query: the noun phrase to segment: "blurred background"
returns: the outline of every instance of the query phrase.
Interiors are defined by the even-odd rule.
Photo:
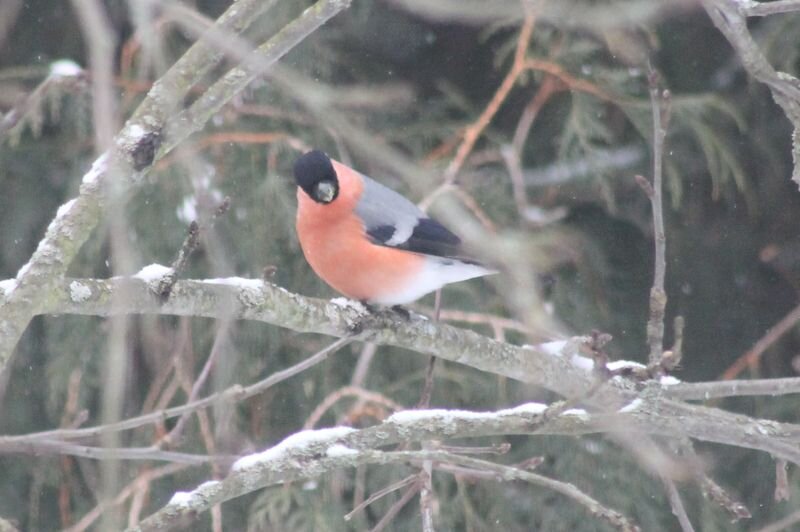
[[[524,235],[545,305],[572,333],[607,332],[615,338],[608,348],[614,357],[646,361],[645,325],[653,265],[652,217],[648,200],[633,176],[652,176],[648,58],[673,96],[664,162],[669,346],[673,316],[686,317],[683,364],[676,376],[685,381],[716,380],[796,305],[800,278],[800,195],[791,178],[791,126],[765,87],[749,79],[736,55],[699,6],[685,1],[668,8],[647,2],[598,0],[560,3],[569,7],[537,18],[524,52],[541,66],[519,73],[458,173],[459,199],[490,232]],[[173,260],[193,219],[206,228],[185,277],[263,277],[291,291],[324,298],[335,296],[305,264],[294,231],[295,195],[290,166],[301,150],[318,147],[418,202],[437,189],[441,181],[412,184],[356,148],[296,98],[288,86],[257,81],[216,115],[206,128],[161,160],[143,185],[99,226],[68,274],[102,278]],[[331,108],[435,175],[445,173],[466,128],[478,121],[511,69],[522,20],[499,10],[464,14],[447,2],[353,0],[353,5],[291,51],[282,63],[313,89],[324,88]],[[0,5],[0,111],[5,113],[27,97],[24,116],[0,136],[0,279],[12,278],[28,259],[60,205],[77,194],[80,178],[94,158],[91,88],[85,77],[46,81],[56,60],[69,59],[87,68],[86,41],[69,2],[5,0]],[[338,397],[317,421],[317,426],[373,424],[392,412],[392,405],[341,392],[345,385],[378,392],[396,404],[411,408],[419,398],[427,364],[426,356],[380,346],[374,356],[361,345],[351,345],[323,364],[234,407],[218,407],[188,421],[181,450],[233,454],[267,446],[300,429],[324,400]],[[322,348],[331,340],[252,322],[218,323],[207,319],[141,316],[128,319],[123,418],[182,403],[213,346],[224,349],[204,393],[253,382]],[[98,424],[109,326],[103,319],[75,316],[36,317],[23,338],[0,403],[0,434],[20,434],[71,425],[87,411],[86,425]],[[541,455],[540,473],[572,483],[651,530],[677,529],[661,485],[611,442],[599,436],[577,438],[540,436],[494,438],[512,443],[511,453],[499,459],[510,464]],[[256,492],[222,506],[224,530],[363,530],[375,525],[396,499],[380,500],[348,523],[342,519],[357,499],[409,474],[410,468],[368,468]],[[98,526],[81,520],[99,503],[97,461],[70,457],[0,456],[0,515],[27,531]],[[525,485],[501,484],[442,474],[434,477],[441,530],[605,530],[605,526],[559,495]],[[193,41],[190,36],[158,14],[145,26],[135,2],[104,1],[115,38],[114,91],[121,125],[153,83]],[[732,525],[727,514],[688,485],[683,496],[695,525],[701,530],[748,530],[786,515],[800,496],[797,474],[790,476],[791,502],[774,502],[774,463],[766,455],[737,449],[697,445],[711,473],[751,509],[753,520]],[[439,362],[431,406],[490,410],[553,397],[539,390],[455,364]],[[509,309],[498,283],[476,280],[445,289],[443,319],[512,342],[526,342],[526,326]],[[146,472],[160,471],[136,504],[142,518],[166,503],[172,493],[223,473],[210,467],[172,468],[152,462],[123,462],[120,489]],[[796,74],[800,55],[800,15],[788,14],[754,20],[750,30],[775,68]],[[792,328],[739,376],[778,377],[800,374],[800,337]],[[756,416],[797,423],[798,399],[727,399],[723,407]],[[309,1],[278,1],[246,34],[260,43],[307,7]],[[146,446],[172,427],[168,424],[123,433],[125,446]],[[416,501],[395,517],[391,530],[418,530]],[[123,218],[127,260],[112,253],[113,218]],[[184,2],[213,20],[229,5],[225,0]],[[231,208],[211,226],[209,218],[227,195]],[[133,502],[123,498],[121,514],[130,518]],[[415,307],[426,312],[434,305],[430,296]],[[508,153],[520,170],[512,180]],[[199,529],[211,529],[211,520],[201,517]]]

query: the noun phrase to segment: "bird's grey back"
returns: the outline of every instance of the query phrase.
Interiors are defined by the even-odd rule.
[[[388,237],[382,243],[388,245],[398,245],[408,240],[419,221],[427,217],[424,212],[410,201],[401,195],[366,176],[361,175],[364,185],[363,192],[356,205],[355,212],[363,222],[367,233],[372,235],[376,230],[383,228]],[[388,235],[387,228],[393,228],[393,232]]]

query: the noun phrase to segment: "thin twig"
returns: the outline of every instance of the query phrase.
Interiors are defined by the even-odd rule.
[[[376,501],[393,492],[419,480],[419,474],[415,473],[397,482],[391,484],[374,493],[368,498],[358,505],[350,512],[344,516],[344,521],[350,521],[356,513],[361,511]]]
[[[170,270],[159,282],[157,292],[162,299],[167,299],[169,296],[175,283],[188,266],[189,259],[199,246],[201,228],[196,219],[190,222],[187,235],[176,256],[176,257],[171,265]],[[212,228],[216,221],[229,210],[231,203],[230,197],[225,197],[215,210],[209,220],[202,229],[207,231]]]
[[[351,386],[359,387],[363,387],[365,381],[372,361],[378,347],[372,342],[365,342],[356,364],[350,382]]]
[[[651,66],[648,77],[650,88],[650,94],[652,109],[653,131],[653,177],[652,194],[648,191],[652,205],[654,225],[655,256],[653,285],[650,294],[650,315],[647,326],[648,340],[650,347],[649,362],[651,366],[659,364],[663,353],[664,318],[667,299],[664,284],[666,265],[665,253],[666,243],[663,215],[662,184],[663,158],[663,150],[669,111],[669,94],[666,90],[662,93],[659,87],[658,76]]]
[[[109,432],[128,430],[144,425],[156,422],[199,410],[220,402],[239,401],[258,394],[283,381],[327,359],[330,355],[353,341],[353,337],[343,337],[327,346],[313,355],[290,367],[272,374],[260,381],[248,386],[234,385],[224,391],[216,393],[199,400],[175,407],[150,413],[111,424],[79,429],[59,429],[31,434],[22,441],[29,441],[34,442],[42,440],[87,438]],[[15,442],[20,438],[0,438],[0,446],[5,445],[8,441]]]
[[[40,456],[49,455],[69,455],[103,461],[134,460],[156,460],[191,465],[199,465],[211,462],[230,462],[236,457],[213,456],[166,451],[153,447],[124,447],[114,448],[90,446],[55,440],[38,439],[33,441],[17,442],[3,442],[0,446],[0,453],[7,454],[16,453]]]
[[[603,519],[617,529],[624,531],[634,531],[640,529],[634,523],[618,512],[602,505],[601,503],[583,492],[571,484],[543,476],[532,472],[479,459],[446,453],[441,451],[420,451],[431,460],[464,466],[479,470],[488,471],[496,474],[499,481],[521,480],[560,493],[585,507],[594,515]]]
[[[345,397],[357,397],[360,402],[373,402],[384,406],[395,411],[403,410],[403,406],[382,394],[368,390],[355,386],[345,386],[334,391],[321,401],[308,417],[303,426],[304,430],[312,429],[320,420],[325,413],[337,402]]]
[[[422,532],[434,532],[433,515],[433,509],[436,498],[433,488],[432,481],[433,463],[429,461],[424,461],[420,473],[420,508],[422,520]],[[423,390],[417,408],[427,408],[431,401],[434,383],[434,373],[436,365],[437,357],[430,355],[427,367]],[[442,290],[440,289],[435,292],[434,314],[433,319],[434,323],[438,323],[440,319],[442,296]],[[430,442],[422,442],[423,449],[430,447]]]
[[[436,364],[436,356],[430,356],[427,364],[423,388],[420,398],[417,404],[416,408],[427,408],[430,404],[432,396],[434,381],[434,372]],[[438,323],[440,318],[441,310],[441,288],[435,292],[434,314],[433,319],[434,323]]]
[[[91,80],[93,100],[93,118],[95,137],[95,149],[98,154],[105,152],[108,148],[117,130],[116,118],[116,108],[113,81],[114,53],[116,39],[112,30],[113,26],[108,18],[102,5],[99,0],[71,0],[80,21],[84,38],[87,46],[91,72]]]
[[[517,154],[522,154],[532,125],[538,116],[541,110],[548,101],[557,93],[565,88],[565,84],[561,82],[555,77],[551,75],[545,75],[540,86],[533,97],[523,111],[517,124],[512,140],[511,145]]]
[[[142,483],[148,483],[184,470],[189,466],[182,464],[169,464],[156,468],[148,470],[138,476],[120,491],[112,501],[102,502],[86,514],[76,523],[64,532],[83,532],[93,525],[96,520],[101,516],[103,511],[111,505],[120,505],[126,501]]]
[[[444,172],[445,183],[453,183],[464,162],[483,131],[487,127],[514,86],[520,75],[524,72],[526,53],[535,23],[535,13],[533,9],[527,8],[517,41],[512,66],[483,112],[473,124],[465,130],[462,142],[459,146],[454,157]]]
[[[742,380],[717,381],[694,383],[685,382],[661,386],[665,396],[675,399],[690,400],[706,400],[729,397],[764,396],[776,396],[800,393],[800,377],[789,377],[787,378]]]
[[[422,532],[435,532],[434,521],[434,506],[436,497],[433,488],[432,483],[433,461],[427,460],[422,463],[422,468],[420,474],[420,481],[421,485],[420,494],[420,507],[422,523]]]
[[[791,492],[789,486],[787,471],[788,471],[788,464],[786,460],[780,459],[776,459],[775,464],[776,477],[775,484],[774,498],[775,502],[786,501],[790,499]]]
[[[749,350],[735,361],[720,377],[721,380],[728,380],[733,379],[747,368],[755,369],[764,353],[770,347],[787,332],[791,330],[800,319],[800,304],[790,312],[774,326],[768,330],[766,334]]]
[[[186,403],[191,403],[196,401],[202,388],[210,374],[212,368],[227,342],[231,323],[226,321],[219,326],[215,340],[210,353],[200,373],[194,383]],[[174,445],[181,437],[183,429],[192,412],[185,412],[178,420],[172,430],[156,443],[157,446],[165,445],[168,446]]]
[[[123,130],[112,142],[119,149],[113,154],[106,154],[98,158],[84,177],[80,195],[51,224],[30,260],[19,273],[13,292],[7,295],[0,318],[0,374],[4,374],[15,351],[16,344],[33,317],[38,314],[56,285],[100,220],[102,213],[103,187],[110,170],[124,170],[118,180],[121,187],[132,187],[160,156],[203,126],[208,119],[260,74],[265,71],[309,35],[350,5],[350,0],[319,0],[315,5],[306,10],[247,58],[245,67],[235,68],[198,98],[189,110],[180,114],[180,119],[175,120],[175,113],[192,87],[222,60],[223,54],[203,37],[189,49],[151,89]],[[232,5],[215,23],[215,31],[224,35],[236,35],[273,2],[258,0],[240,0]],[[182,123],[177,130],[172,129],[162,150],[157,150],[160,144],[153,141],[169,123]]]
[[[800,511],[797,511],[783,518],[757,530],[754,532],[779,532],[791,530],[794,524],[800,523]]]
[[[424,199],[420,203],[420,207],[424,210],[428,208],[438,196],[452,187],[461,168],[481,135],[506,99],[519,78],[526,69],[526,53],[535,23],[535,11],[529,7],[525,11],[524,18],[517,41],[512,65],[495,93],[478,118],[469,126],[464,131],[462,140],[457,149],[455,155],[445,170],[442,184]]]
[[[729,493],[706,474],[700,474],[700,486],[704,496],[718,504],[729,513],[734,522],[743,519],[747,519],[751,518],[751,514],[748,508],[742,503],[734,499]]]
[[[399,512],[415,495],[420,489],[420,484],[417,482],[408,487],[402,496],[370,531],[371,532],[380,532],[385,529]],[[418,475],[414,476],[418,479]]]
[[[666,477],[662,477],[662,481],[665,487],[673,514],[677,518],[683,532],[694,532],[694,528],[688,516],[677,488],[674,481],[670,478]]]

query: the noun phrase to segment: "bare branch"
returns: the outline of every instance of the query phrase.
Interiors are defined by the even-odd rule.
[[[354,515],[362,510],[374,502],[391,493],[399,489],[401,489],[418,480],[418,474],[413,474],[376,492],[357,506],[349,513],[344,516],[344,521],[350,521]]]
[[[734,522],[743,519],[749,519],[751,516],[750,512],[746,506],[732,497],[708,475],[702,474],[700,480],[700,486],[703,492],[704,496],[717,503],[729,513]]]
[[[170,124],[181,124],[171,131],[167,148],[172,147],[203,126],[210,116],[263,71],[332,17],[349,6],[349,0],[320,0],[255,52],[241,69],[235,69],[201,96],[179,120],[174,120],[173,114],[194,83],[219,63],[223,53],[213,53],[206,42],[201,39],[153,86],[145,99],[112,144],[115,148],[111,157],[104,155],[97,159],[91,170],[84,177],[80,195],[60,209],[30,261],[20,269],[12,290],[5,290],[5,300],[0,313],[0,373],[6,368],[19,339],[32,317],[39,313],[53,286],[64,273],[80,248],[100,219],[103,203],[102,184],[112,166],[123,178],[118,181],[121,187],[130,186],[167,150],[157,153],[162,141],[162,131]],[[216,26],[219,31],[234,32],[241,30],[270,3],[257,0],[240,0],[218,19]]]
[[[75,456],[103,461],[110,460],[134,460],[165,461],[179,464],[200,465],[215,461],[226,463],[232,461],[233,457],[212,457],[205,455],[192,454],[168,451],[164,451],[156,447],[120,448],[95,447],[60,441],[42,439],[28,440],[9,440],[5,438],[0,438],[0,454],[26,454],[38,456],[51,455],[62,455]]]
[[[686,511],[675,483],[672,479],[666,477],[662,477],[662,481],[664,484],[667,491],[668,497],[673,513],[677,518],[683,532],[694,532],[694,527],[693,527]]]
[[[162,303],[153,291],[157,278],[149,282],[134,278],[128,279],[66,281],[50,301],[53,306],[47,312],[107,316],[117,314],[145,313],[200,316],[224,319],[249,319],[270,323],[300,332],[311,332],[351,338],[353,330],[361,329],[359,339],[383,345],[393,345],[468,365],[481,370],[541,386],[568,397],[582,397],[594,384],[591,360],[579,354],[586,339],[579,338],[529,347],[519,347],[496,341],[471,331],[431,322],[414,314],[408,321],[389,315],[365,314],[362,308],[300,296],[265,282],[235,278],[204,281],[178,281],[168,302]],[[595,399],[606,408],[632,408],[633,419],[612,427],[663,435],[681,434],[697,439],[761,450],[800,464],[800,427],[728,413],[721,410],[676,402],[665,397],[672,385],[656,385],[639,397],[632,389],[632,383],[616,378],[598,390]],[[130,295],[122,308],[111,305],[114,291],[127,286]],[[164,415],[179,415],[186,411],[186,406],[165,410]],[[88,435],[87,429],[79,429],[70,434]],[[114,431],[126,426],[124,420],[116,425]],[[235,392],[222,392],[233,398]],[[140,417],[133,426],[142,424]]]
[[[751,0],[744,2],[737,0],[702,0],[702,4],[716,26],[725,36],[734,48],[748,73],[769,88],[775,101],[783,110],[795,130],[792,149],[794,162],[792,180],[800,185],[800,139],[797,134],[800,129],[800,80],[786,72],[777,72],[770,64],[754,40],[748,28],[746,19],[747,11],[757,4]],[[772,5],[764,3],[763,6]]]
[[[776,14],[789,13],[800,11],[800,0],[781,0],[766,2],[751,0],[746,0],[739,3],[745,15],[750,17],[767,16]]]
[[[95,149],[98,154],[105,152],[109,147],[117,128],[116,119],[116,108],[113,82],[114,52],[116,37],[111,30],[112,26],[107,18],[104,8],[98,0],[71,0],[73,6],[83,27],[83,36],[88,52],[91,69],[91,80],[93,100],[93,117],[95,137]]]
[[[695,400],[707,400],[728,397],[761,396],[775,396],[800,393],[800,377],[791,377],[787,378],[717,381],[694,383],[683,382],[667,386],[664,393],[672,399]]]
[[[792,526],[800,522],[800,511],[797,511],[769,525],[754,531],[757,532],[780,532],[790,530]]]
[[[286,440],[272,449],[265,451],[263,460],[249,461],[240,467],[234,466],[233,472],[223,482],[207,483],[175,500],[132,530],[143,531],[159,529],[182,518],[190,517],[209,508],[209,506],[276,483],[318,476],[322,473],[343,467],[352,467],[359,464],[388,464],[400,462],[420,463],[426,461],[448,463],[472,468],[493,473],[497,481],[521,480],[559,493],[582,505],[592,514],[605,520],[617,529],[624,531],[635,531],[639,528],[621,514],[604,506],[572,485],[516,468],[440,451],[413,451],[383,452],[371,450],[359,450],[343,446],[341,437],[326,437],[321,435],[321,439],[298,445],[287,445],[290,441]]]
[[[650,294],[650,314],[647,326],[648,343],[650,347],[649,361],[651,367],[660,363],[663,353],[664,320],[667,297],[664,286],[666,267],[666,237],[664,228],[662,186],[664,144],[669,113],[669,94],[666,90],[662,93],[659,85],[658,74],[651,68],[648,76],[649,80],[653,127],[653,186],[647,191],[652,204],[654,238],[655,246],[654,273],[653,283]]]
[[[720,378],[724,380],[733,379],[748,367],[753,368],[757,367],[758,363],[765,352],[770,347],[787,332],[791,330],[800,319],[800,306],[797,306],[775,325],[769,329],[765,335],[750,349],[740,357],[724,372]]]

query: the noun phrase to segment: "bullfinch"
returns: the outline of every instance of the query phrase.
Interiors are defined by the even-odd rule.
[[[296,229],[303,252],[312,269],[330,286],[347,297],[371,304],[390,306],[407,304],[448,284],[486,275],[496,272],[463,256],[459,237],[430,217],[406,198],[366,176],[331,158],[321,151],[313,150],[299,157],[294,165],[298,204]]]

